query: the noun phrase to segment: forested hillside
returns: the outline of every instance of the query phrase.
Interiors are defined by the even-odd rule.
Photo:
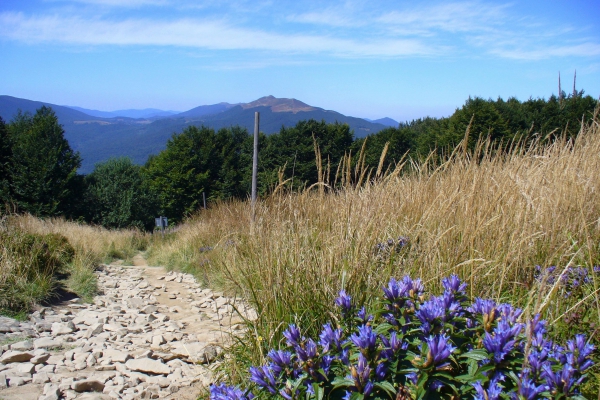
[[[11,122],[0,121],[0,200],[12,208],[39,216],[60,215],[116,228],[131,226],[150,229],[157,214],[166,215],[175,223],[201,208],[204,193],[210,206],[215,201],[247,197],[251,184],[252,136],[244,127],[229,127],[216,130],[202,126],[190,126],[171,136],[164,150],[148,159],[143,167],[126,158],[114,159],[96,165],[92,173],[85,176],[76,174],[82,159],[64,137],[64,131],[51,108],[43,106],[34,113],[20,113]],[[431,156],[435,157],[451,150],[467,135],[466,149],[472,149],[480,138],[489,138],[492,146],[499,149],[516,141],[550,141],[559,136],[571,137],[578,134],[582,122],[591,118],[598,103],[582,91],[543,99],[532,99],[522,102],[514,98],[491,100],[470,98],[448,118],[423,118],[391,127],[363,138],[357,138],[348,124],[323,120],[302,120],[292,127],[282,127],[277,134],[259,136],[259,194],[265,195],[276,189],[297,190],[320,182],[322,187],[334,188],[350,178],[348,172],[359,164],[365,171],[392,168],[406,156],[415,159]],[[239,106],[226,111],[241,112]]]

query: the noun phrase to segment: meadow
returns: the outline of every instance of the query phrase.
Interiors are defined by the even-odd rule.
[[[231,348],[221,373],[228,382],[247,382],[248,366],[264,364],[268,349],[279,347],[284,341],[282,334],[291,322],[299,325],[307,335],[317,336],[323,324],[337,318],[332,306],[340,290],[345,290],[356,301],[374,309],[381,300],[381,290],[392,277],[418,277],[433,294],[442,291],[441,279],[455,273],[467,284],[466,293],[470,298],[482,297],[512,304],[523,309],[523,318],[530,319],[537,313],[547,320],[551,337],[563,340],[582,332],[598,347],[600,312],[600,262],[600,125],[596,114],[575,138],[539,138],[523,143],[507,143],[501,148],[481,139],[473,150],[462,143],[442,157],[433,156],[418,160],[407,158],[388,170],[364,168],[359,153],[354,162],[347,156],[335,175],[335,183],[323,180],[300,192],[287,192],[285,181],[257,203],[254,212],[250,201],[221,202],[192,216],[163,238],[132,231],[116,231],[72,223],[59,219],[40,220],[27,216],[8,216],[2,223],[3,233],[14,229],[41,235],[56,233],[64,236],[75,251],[69,267],[81,275],[71,274],[71,285],[83,293],[94,293],[87,285],[94,263],[114,257],[126,258],[142,250],[150,264],[193,272],[204,284],[252,301],[260,317],[249,325],[248,336]],[[599,393],[599,370],[595,366],[585,393]],[[319,156],[319,149],[315,149],[318,171],[327,170]],[[6,281],[7,255],[2,257],[2,279]],[[384,165],[385,149],[379,165]]]
[[[233,350],[234,356],[226,372],[230,381],[244,380],[248,365],[264,364],[267,350],[282,344],[282,333],[290,323],[296,323],[313,336],[319,333],[322,324],[335,317],[331,306],[341,288],[359,302],[374,305],[389,277],[418,276],[433,293],[440,292],[442,278],[455,273],[468,284],[467,293],[470,298],[481,297],[512,303],[524,310],[523,319],[539,314],[548,321],[551,335],[564,339],[582,331],[598,345],[600,275],[593,270],[600,265],[600,203],[597,198],[600,187],[600,132],[598,120],[594,118],[575,139],[535,140],[526,144],[512,143],[500,151],[483,140],[471,151],[461,144],[441,162],[432,157],[419,161],[407,160],[386,172],[376,170],[368,171],[343,167],[337,172],[344,189],[330,191],[326,181],[300,193],[287,193],[281,189],[256,204],[256,220],[252,223],[252,208],[249,202],[239,201],[220,204],[191,218],[172,235],[151,247],[149,253],[151,263],[171,266],[195,272],[207,285],[219,287],[253,301],[259,312],[259,319],[251,325],[251,333],[245,342]]]

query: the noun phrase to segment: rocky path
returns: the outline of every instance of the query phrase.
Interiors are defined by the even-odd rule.
[[[163,268],[146,266],[142,259],[138,258],[134,260],[135,266],[101,265],[97,272],[100,293],[91,304],[80,304],[77,300],[57,307],[40,309],[32,314],[29,321],[21,322],[0,316],[0,399],[151,399],[162,398],[195,399],[202,388],[212,382],[212,371],[219,361],[223,346],[228,344],[232,336],[243,332],[243,318],[255,318],[255,312],[245,305],[199,285],[191,275],[172,272],[166,273]]]

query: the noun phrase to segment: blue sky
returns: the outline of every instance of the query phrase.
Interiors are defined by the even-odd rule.
[[[560,70],[564,90],[571,91],[573,74],[577,69],[577,87],[597,98],[600,94],[600,6],[597,1],[417,1],[297,1],[229,0],[211,1],[131,0],[4,0],[0,1],[0,94],[107,111],[131,108],[155,108],[183,111],[203,104],[248,102],[265,95],[296,98],[309,104],[358,117],[377,118],[386,116],[402,121],[427,116],[447,116],[470,96],[516,98],[547,97],[557,92],[557,78]]]

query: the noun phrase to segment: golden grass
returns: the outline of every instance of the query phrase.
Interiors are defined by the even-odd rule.
[[[18,307],[24,311],[34,303],[51,299],[56,293],[57,288],[62,286],[87,301],[91,300],[98,290],[94,271],[97,265],[102,262],[109,262],[116,258],[129,259],[139,251],[145,249],[151,237],[136,230],[112,230],[70,222],[60,218],[39,219],[30,215],[9,215],[0,220],[0,233],[5,231],[4,240],[0,236],[0,311],[8,312]],[[56,241],[67,241],[72,251],[71,256],[60,268],[49,269],[44,273],[39,272],[39,257],[45,257],[44,243],[52,238]],[[39,251],[34,248],[24,249],[27,253],[23,256],[19,255],[20,248],[15,240],[19,237],[25,238],[32,237],[38,238],[35,244],[43,247]],[[57,280],[58,271],[67,277],[62,283]],[[14,273],[16,267],[20,271],[19,275]],[[28,259],[37,260],[36,264]]]
[[[591,293],[578,304],[562,301],[557,287],[542,288],[533,279],[534,265],[560,267],[582,265],[589,268],[600,263],[600,172],[600,131],[595,119],[575,140],[557,140],[550,144],[516,145],[497,156],[484,140],[472,154],[461,144],[441,165],[430,161],[408,163],[403,167],[362,185],[324,194],[318,189],[298,194],[280,192],[257,203],[255,224],[252,228],[250,202],[238,201],[220,204],[200,213],[179,228],[177,232],[151,249],[151,262],[188,267],[211,285],[220,285],[254,301],[261,315],[254,327],[256,334],[266,339],[264,346],[276,345],[286,322],[297,321],[307,329],[316,328],[331,315],[331,306],[339,290],[344,288],[359,300],[371,300],[391,276],[401,277],[406,274],[424,279],[428,288],[435,292],[440,285],[441,278],[456,273],[469,283],[470,295],[513,302],[526,309],[526,314],[540,312],[551,321],[560,320],[567,311],[583,310],[589,320],[599,321],[598,294],[599,283],[593,278]],[[376,256],[376,243],[406,235],[410,240],[408,248],[389,258]],[[215,249],[208,252],[199,251],[205,245]],[[356,176],[365,176],[364,171],[356,171]]]
[[[60,218],[53,218],[41,219],[27,214],[25,215],[13,215],[9,216],[6,223],[11,226],[25,232],[44,235],[52,233],[64,236],[75,249],[76,253],[85,254],[89,261],[97,262],[116,256],[130,257],[141,248],[145,248],[149,240],[149,235],[144,234],[137,230],[111,230],[98,226],[80,224]]]

